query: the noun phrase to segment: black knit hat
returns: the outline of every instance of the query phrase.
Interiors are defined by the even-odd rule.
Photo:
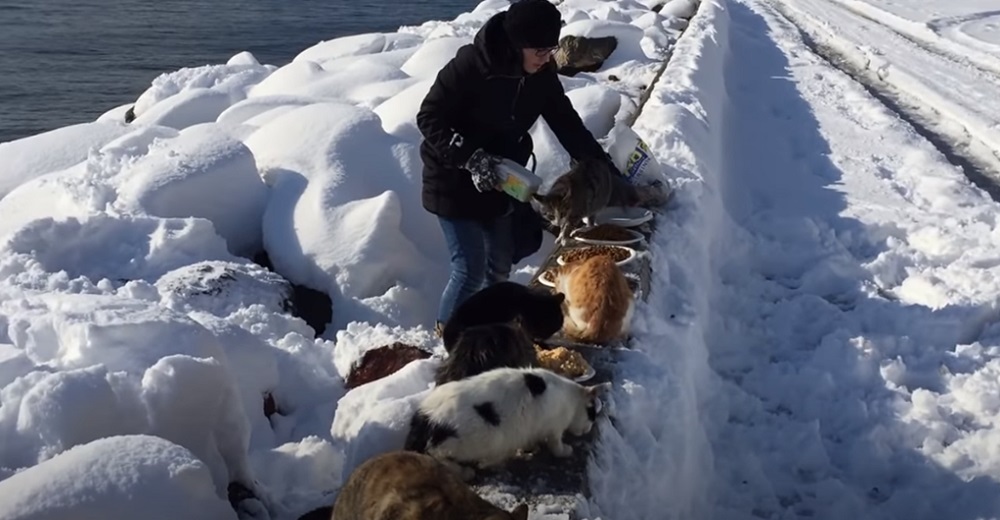
[[[504,21],[504,27],[509,39],[516,48],[549,48],[558,46],[561,27],[561,16],[559,10],[548,0],[518,0],[511,5],[506,14]]]

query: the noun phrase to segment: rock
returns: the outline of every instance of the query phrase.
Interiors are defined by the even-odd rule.
[[[252,263],[240,263],[211,260],[180,267],[164,274],[155,283],[165,306],[183,312],[196,310],[209,313],[219,317],[225,317],[241,309],[257,303],[274,312],[288,312],[293,290],[290,283],[279,275]]]
[[[349,389],[383,378],[399,370],[413,361],[430,357],[430,353],[417,347],[397,342],[390,345],[381,347],[367,351],[362,358],[352,369],[347,379],[346,386]]]
[[[332,299],[325,293],[298,284],[290,283],[292,289],[290,298],[285,302],[286,310],[293,315],[302,319],[315,331],[316,337],[321,336],[332,319]],[[253,257],[253,261],[259,265],[273,272],[274,268],[266,251],[260,251]]]
[[[273,396],[270,392],[265,392],[263,400],[263,409],[265,417],[269,418],[276,413],[280,414],[275,400]]]
[[[135,106],[134,105],[128,109],[125,114],[124,119],[125,123],[129,123],[133,122],[136,118],[135,110]]]
[[[616,37],[611,36],[592,38],[569,35],[561,39],[555,57],[559,73],[566,76],[573,76],[580,72],[594,72],[600,69],[604,62],[614,51],[618,44]]]
[[[325,506],[309,512],[301,516],[300,516],[298,520],[330,520],[332,513],[332,506]]]

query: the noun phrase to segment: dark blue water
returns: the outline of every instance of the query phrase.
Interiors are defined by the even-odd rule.
[[[247,49],[261,62],[282,66],[304,49],[320,41],[362,32],[393,31],[402,25],[417,25],[428,20],[449,19],[478,5],[478,0],[412,0],[407,2],[367,0],[0,0],[0,143],[72,124],[90,121],[111,108],[134,101],[158,74],[184,67],[224,63],[233,55]]]

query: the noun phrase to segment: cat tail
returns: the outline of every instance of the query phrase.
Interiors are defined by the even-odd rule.
[[[615,340],[621,337],[627,333],[632,316],[634,307],[634,300],[630,298],[623,302],[627,309],[623,316],[611,319],[595,320],[587,329],[584,340],[593,343],[607,343]]]

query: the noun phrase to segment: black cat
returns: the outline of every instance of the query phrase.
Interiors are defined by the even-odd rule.
[[[564,295],[560,293],[552,293],[546,289],[537,289],[509,281],[503,281],[491,285],[475,293],[457,307],[443,328],[442,336],[445,349],[449,354],[453,351],[460,334],[469,327],[494,323],[510,323],[519,318],[523,329],[532,340],[546,340],[562,328]]]

